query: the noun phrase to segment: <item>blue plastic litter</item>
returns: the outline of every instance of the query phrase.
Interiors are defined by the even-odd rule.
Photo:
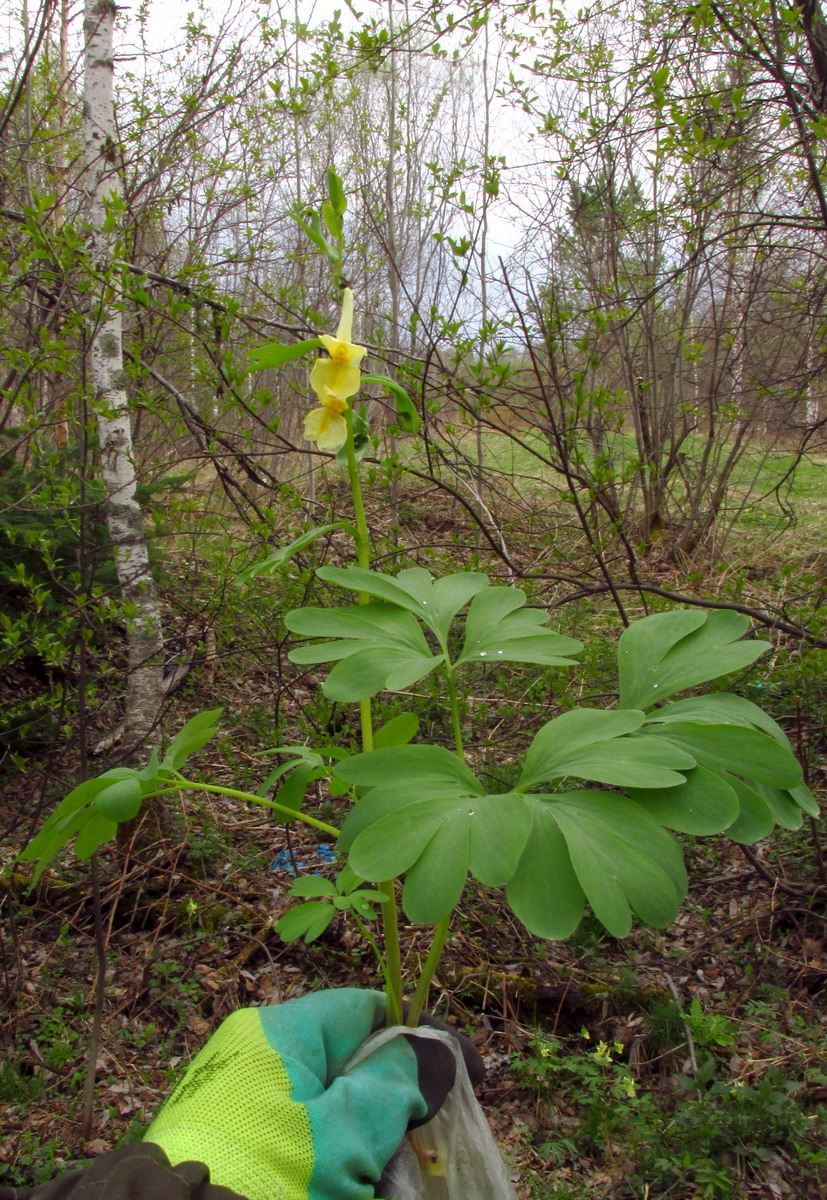
[[[288,849],[283,849],[276,856],[269,868],[269,872],[273,873],[283,869],[292,876],[296,875],[298,870],[303,870],[312,865],[298,859],[294,860]],[[326,843],[322,843],[316,846],[315,851],[312,855],[312,859],[327,864],[333,863],[335,859],[335,852],[332,846]]]

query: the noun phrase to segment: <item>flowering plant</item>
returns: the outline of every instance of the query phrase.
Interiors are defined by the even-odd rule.
[[[721,693],[675,697],[752,662],[770,646],[745,636],[749,620],[734,611],[677,610],[647,617],[627,627],[618,644],[619,696],[614,709],[574,708],[541,724],[506,790],[495,791],[464,750],[460,688],[472,669],[507,662],[565,669],[574,663],[582,644],[549,629],[547,612],[528,605],[525,592],[469,570],[435,578],[421,566],[389,574],[373,569],[351,405],[363,381],[381,383],[395,398],[399,426],[415,433],[419,420],[414,404],[395,381],[359,370],[366,349],[352,342],[353,294],[341,286],[341,317],[336,336],[323,335],[287,346],[272,343],[254,352],[253,369],[276,366],[323,347],[310,372],[310,384],[321,404],[306,417],[305,435],[347,467],[354,517],[307,531],[244,574],[244,583],[283,567],[292,555],[336,527],[352,533],[355,563],[318,569],[318,578],[355,595],[356,603],[300,608],[285,615],[286,627],[300,639],[288,656],[297,665],[333,664],[322,687],[328,699],[359,705],[362,750],[354,754],[346,747],[275,747],[286,761],[266,778],[256,794],[187,779],[181,772],[187,758],[216,732],[220,709],[201,714],[186,724],[160,761],[155,753],[142,771],[120,768],[83,783],[68,795],[22,854],[40,871],[73,836],[78,857],[87,857],[149,798],[191,788],[242,797],[336,837],[346,862],[335,881],[315,876],[298,878],[290,891],[299,902],[276,925],[284,938],[318,938],[337,912],[349,912],[373,948],[385,979],[390,1020],[400,1021],[404,990],[398,929],[399,903],[413,923],[434,926],[431,947],[419,973],[406,1019],[415,1025],[448,936],[452,915],[469,877],[488,887],[503,888],[506,902],[529,931],[543,938],[565,939],[577,928],[587,906],[615,937],[628,934],[634,916],[656,927],[673,921],[687,888],[682,851],[672,832],[705,835],[723,832],[738,843],[763,839],[776,824],[792,829],[818,810],[784,733],[759,707],[738,696]],[[419,719],[409,711],[376,728],[370,702],[381,691],[406,691],[433,672],[439,675],[451,720],[453,748],[418,742]],[[295,214],[341,279],[344,204],[340,181],[332,171],[322,214]],[[310,785],[320,780],[353,802],[339,830],[304,808]],[[382,913],[382,936],[371,927],[377,907]]]

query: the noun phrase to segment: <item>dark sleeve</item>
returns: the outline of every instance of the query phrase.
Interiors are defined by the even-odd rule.
[[[0,1200],[246,1200],[237,1193],[209,1182],[209,1168],[201,1162],[185,1162],[173,1169],[162,1149],[153,1143],[144,1142],[138,1145],[122,1147],[102,1155],[85,1168],[31,1188],[14,1188],[0,1187]]]

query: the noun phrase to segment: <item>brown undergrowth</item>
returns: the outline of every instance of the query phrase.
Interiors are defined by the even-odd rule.
[[[525,1200],[716,1200],[827,1199],[824,1104],[827,1094],[827,889],[821,828],[805,826],[745,853],[720,839],[686,846],[692,887],[675,925],[663,931],[638,929],[623,943],[610,938],[588,917],[568,943],[541,943],[518,924],[493,892],[470,887],[463,898],[431,998],[431,1008],[473,1034],[489,1066],[480,1096]],[[81,1104],[96,982],[95,918],[88,867],[66,857],[30,892],[29,875],[14,864],[43,791],[43,777],[32,770],[8,783],[0,803],[0,987],[5,998],[0,1024],[0,1181],[34,1182],[140,1134],[179,1071],[225,1015],[240,1005],[279,1002],[318,988],[378,985],[370,947],[338,918],[316,944],[282,943],[273,930],[295,874],[332,874],[331,849],[322,837],[226,798],[187,792],[176,805],[174,830],[165,843],[108,848],[100,853],[100,921],[106,956],[106,986],[91,1132],[81,1136]],[[318,678],[287,665],[278,612],[305,602],[310,573],[299,559],[287,601],[272,581],[263,581],[254,603],[212,585],[208,562],[195,559],[166,590],[171,628],[197,628],[205,648],[173,704],[172,730],[198,709],[226,705],[222,738],[196,761],[205,780],[256,787],[273,763],[258,756],[266,746],[349,735],[351,716],[323,699]],[[567,690],[590,704],[612,703],[613,649],[600,650],[598,636],[618,633],[619,619],[604,601],[588,599],[561,609],[559,629],[587,642],[581,668],[534,683],[515,673],[502,696],[481,673],[466,715],[470,746],[508,771],[508,757],[538,723],[565,707]],[[807,764],[812,785],[822,793],[824,670],[779,637],[771,666],[735,682],[744,695],[760,688]],[[404,495],[399,530],[376,563],[386,571],[405,560],[476,568],[482,553],[455,507]],[[428,930],[405,925],[401,935],[406,974],[412,979],[428,947]],[[439,696],[419,695],[426,737],[450,737]],[[103,702],[90,715],[89,741],[107,734],[111,711]],[[536,581],[537,598],[554,604],[566,587]],[[326,820],[341,816],[321,793],[309,805]],[[658,575],[668,588],[681,583],[663,562]]]
[[[569,1067],[550,1089],[532,1070],[549,1044],[560,1062],[590,1062],[600,1044],[611,1045],[641,1091],[674,1108],[676,1079],[691,1080],[691,1091],[708,1090],[716,1079],[753,1089],[767,1078],[790,1082],[802,1117],[799,1150],[827,1093],[827,1075],[816,1070],[827,1043],[823,1006],[827,973],[824,888],[800,892],[801,876],[783,878],[808,850],[797,835],[759,860],[773,884],[729,844],[690,849],[692,889],[680,919],[666,931],[637,930],[625,943],[607,938],[588,919],[569,943],[539,943],[483,889],[468,890],[431,998],[431,1008],[472,1033],[490,1068],[480,1095],[524,1196],[827,1196],[825,1167],[813,1161],[808,1189],[804,1189],[794,1141],[767,1144],[758,1158],[729,1147],[737,1190],[699,1190],[689,1164],[667,1189],[629,1188],[622,1140],[613,1125],[588,1151],[578,1144],[577,1132],[584,1120]],[[79,1131],[79,1108],[94,991],[94,916],[86,870],[74,867],[48,873],[33,894],[14,866],[4,869],[4,928],[0,964],[4,994],[0,1160],[8,1183],[38,1179],[138,1135],[181,1068],[223,1017],[239,1005],[283,1001],[317,988],[377,985],[371,954],[358,932],[335,924],[316,945],[282,944],[271,927],[286,905],[293,873],[332,873],[326,844],[220,798],[185,798],[179,839],[170,846],[102,853],[101,905],[107,958],[106,995],[91,1139],[83,1143]],[[404,927],[403,952],[411,974],[427,947],[427,930]],[[714,1075],[698,1082],[703,1054],[714,1060]]]

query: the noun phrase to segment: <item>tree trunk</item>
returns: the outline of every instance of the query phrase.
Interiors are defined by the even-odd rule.
[[[83,124],[90,249],[99,291],[93,306],[90,362],[101,457],[101,468],[107,494],[105,510],[122,598],[127,608],[128,674],[125,699],[124,748],[127,757],[135,757],[140,748],[157,741],[157,727],[162,693],[163,645],[160,606],[150,568],[145,531],[136,494],[136,480],[131,427],[122,357],[122,318],[111,289],[115,236],[112,227],[117,217],[121,191],[115,135],[113,88],[113,35],[116,7],[110,0],[85,0],[84,23],[85,48]]]

